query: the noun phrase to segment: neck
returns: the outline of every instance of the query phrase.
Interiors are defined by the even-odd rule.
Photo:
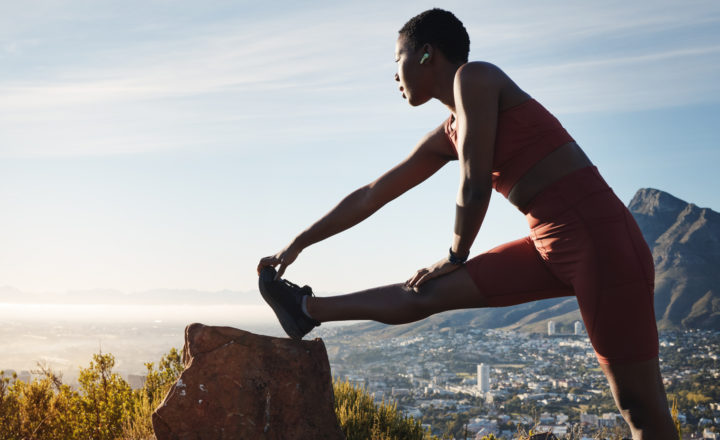
[[[440,101],[455,115],[454,87],[453,89],[455,75],[457,71],[463,64],[442,63],[444,64],[440,67],[437,76],[439,80],[432,96]]]

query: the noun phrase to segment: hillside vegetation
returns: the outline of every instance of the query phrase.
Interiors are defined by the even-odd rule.
[[[115,359],[112,354],[95,354],[89,366],[80,370],[78,390],[62,383],[62,378],[43,366],[34,372],[38,377],[28,383],[0,374],[0,440],[60,440],[81,439],[104,440],[155,440],[151,423],[151,415],[184,369],[180,352],[173,348],[156,364],[146,363],[147,378],[143,388],[133,390],[125,380],[113,371]],[[416,420],[404,417],[394,404],[384,403],[376,405],[371,396],[361,389],[347,383],[335,382],[334,386],[336,414],[341,428],[349,440],[436,440]]]

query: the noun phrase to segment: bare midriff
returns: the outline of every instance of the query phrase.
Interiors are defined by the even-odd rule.
[[[557,180],[575,171],[592,165],[592,163],[575,141],[571,141],[559,147],[540,160],[515,182],[507,197],[510,202],[523,212],[532,199]]]

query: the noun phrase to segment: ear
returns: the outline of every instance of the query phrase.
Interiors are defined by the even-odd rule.
[[[434,55],[434,48],[430,44],[426,43],[422,45],[421,50],[421,56],[425,58],[427,60],[423,62],[426,63],[429,61],[431,61]],[[429,56],[425,57],[425,55],[426,54]]]

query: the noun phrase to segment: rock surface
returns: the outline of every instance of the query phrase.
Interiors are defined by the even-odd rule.
[[[332,383],[326,350],[322,340],[302,341],[257,335],[231,327],[213,327],[192,323],[186,329],[183,359],[186,369],[152,416],[153,429],[158,440],[282,439],[304,440],[344,439],[334,412]]]

